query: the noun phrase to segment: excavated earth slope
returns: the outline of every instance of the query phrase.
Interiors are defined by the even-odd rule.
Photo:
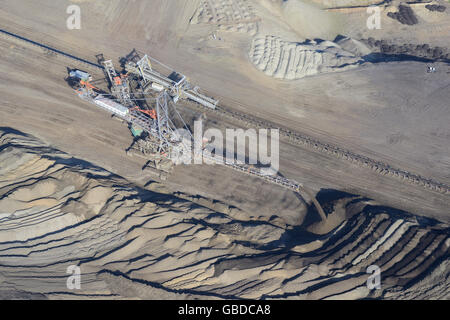
[[[369,297],[404,299],[430,298],[449,299],[449,227],[439,222],[417,217],[388,208],[372,206],[359,197],[348,197],[326,204],[330,216],[344,213],[349,218],[328,234],[318,236],[296,228],[284,228],[261,221],[241,221],[161,191],[141,188],[112,173],[52,148],[35,138],[9,128],[0,129],[0,298],[122,298],[191,299],[196,297],[211,298],[303,298],[307,299],[340,298],[351,299]],[[369,290],[365,284],[369,276],[366,271],[371,264],[381,267],[381,290]],[[72,265],[81,267],[81,290],[67,289],[67,268]]]

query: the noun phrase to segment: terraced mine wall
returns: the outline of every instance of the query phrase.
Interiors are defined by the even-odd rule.
[[[446,184],[397,168],[395,168],[384,162],[378,161],[331,144],[325,143],[304,134],[277,125],[244,113],[226,109],[219,105],[215,110],[198,105],[195,106],[203,112],[213,113],[226,117],[233,120],[237,120],[246,125],[256,128],[272,128],[279,129],[280,136],[284,137],[292,143],[305,147],[318,152],[322,152],[343,160],[350,162],[355,165],[375,171],[381,175],[388,176],[398,179],[406,183],[421,186],[429,190],[444,194],[450,194],[450,186]],[[0,28],[0,35],[21,40],[29,44],[40,47],[51,52],[58,54],[74,62],[80,63],[88,66],[102,69],[102,66],[51,47],[20,36],[9,32]]]

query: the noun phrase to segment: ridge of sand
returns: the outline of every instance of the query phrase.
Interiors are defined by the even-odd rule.
[[[219,30],[223,31],[248,33],[252,35],[256,34],[258,30],[258,22],[260,19],[256,14],[254,9],[250,3],[250,1],[244,0],[223,0],[219,1],[215,0],[203,0],[191,20],[191,24],[203,24],[216,25]]]
[[[349,52],[344,50],[337,44],[329,41],[317,42],[313,41],[302,43],[298,43],[282,40],[280,37],[267,35],[268,36],[255,38],[252,43],[249,54],[249,58],[256,68],[262,71],[267,75],[280,79],[292,80],[322,73],[342,71],[357,67],[363,60]]]

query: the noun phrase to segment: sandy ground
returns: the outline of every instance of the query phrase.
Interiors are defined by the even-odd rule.
[[[257,115],[318,137],[386,161],[403,169],[446,182],[449,170],[439,170],[448,166],[448,149],[446,135],[445,92],[439,82],[431,82],[427,91],[438,91],[434,105],[428,105],[430,112],[423,112],[420,102],[417,107],[418,115],[402,105],[402,100],[395,88],[389,88],[383,76],[389,70],[394,82],[404,81],[411,69],[422,70],[422,63],[368,66],[351,73],[326,74],[290,82],[271,79],[253,67],[245,55],[245,68],[254,75],[251,82],[240,83],[243,79],[238,71],[226,69],[229,64],[210,60],[216,66],[210,68],[202,62],[202,67],[191,71],[188,75],[208,72],[209,82],[203,85],[221,99],[221,104]],[[30,48],[21,43],[4,40],[3,92],[5,108],[4,125],[20,129],[40,137],[58,147],[136,181],[144,185],[150,177],[139,173],[145,160],[128,158],[123,152],[132,141],[126,126],[113,122],[100,111],[80,102],[62,79],[67,75],[66,67],[77,67],[60,57],[46,56],[40,49]],[[421,187],[408,186],[393,180],[317,154],[283,145],[281,173],[305,183],[314,190],[335,189],[367,196],[394,207],[419,214],[424,214],[444,220],[448,219],[448,197],[434,192],[424,192]],[[269,216],[282,210],[290,222],[304,220],[304,213],[296,209],[302,205],[293,195],[270,186],[266,187],[275,193],[271,201],[252,200],[254,193],[244,191],[253,189],[253,182],[245,182],[247,178],[237,179],[247,185],[238,193],[231,193],[226,185],[235,183],[227,170],[213,168],[199,169],[189,168],[178,169],[172,178],[178,190],[190,185],[196,186],[196,191],[189,187],[191,193],[228,201],[234,198],[233,205]],[[114,48],[97,49],[87,45],[82,51],[73,43],[82,43],[85,38],[71,39],[71,33],[66,31],[62,34],[70,38],[64,42],[37,34],[29,33],[34,39],[59,45],[90,61],[97,52],[117,52]],[[384,107],[371,102],[371,106],[363,106],[372,96],[396,100],[398,107]],[[423,78],[400,88],[406,91],[403,97],[424,89]],[[209,178],[203,184],[197,183],[206,172],[206,177],[225,177],[216,180],[225,182],[212,190]],[[344,143],[342,138],[349,135],[355,140],[364,140],[365,144]],[[180,40],[180,55],[188,54],[192,48],[185,48],[186,40]],[[137,41],[120,50],[122,55],[127,54],[130,48],[143,42]],[[391,91],[385,94],[373,90],[374,84]],[[171,62],[172,50],[166,50],[166,55],[159,59]],[[435,135],[428,138],[419,130],[421,126],[423,131],[432,130]],[[211,88],[211,83],[226,78],[234,81],[218,82],[216,88]],[[267,82],[276,81],[277,92],[267,86]],[[217,56],[217,47],[214,54],[198,54],[199,58]],[[9,30],[19,32],[14,23],[7,23]],[[36,104],[36,98],[40,95],[44,103]],[[351,113],[354,105],[359,106],[356,114]],[[98,78],[102,76],[97,71],[90,70]],[[317,120],[321,121],[320,126],[311,126]],[[217,66],[222,66],[222,72],[215,72]],[[407,127],[404,132],[399,129],[402,124]],[[299,101],[303,107],[293,108]],[[151,46],[152,54],[158,47]],[[387,135],[386,125],[392,133]],[[445,81],[445,76],[435,75]],[[281,194],[280,201],[273,201]],[[392,67],[400,71],[392,73]],[[72,141],[84,141],[75,145]],[[430,153],[422,152],[429,147]],[[329,172],[322,168],[333,168]],[[326,134],[332,128],[333,134]],[[425,73],[421,77],[431,77]],[[96,121],[91,121],[94,113]],[[430,141],[425,146],[423,140]],[[233,56],[235,64],[239,61]],[[395,124],[397,118],[403,119]],[[425,122],[422,126],[416,122]],[[221,60],[229,59],[226,55]]]

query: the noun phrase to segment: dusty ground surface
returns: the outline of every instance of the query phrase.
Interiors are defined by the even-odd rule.
[[[332,44],[306,41],[317,37],[332,41],[337,33],[358,39],[377,38],[401,43],[428,44],[432,46],[450,47],[448,10],[443,13],[428,12],[422,4],[413,7],[419,18],[419,24],[407,27],[386,16],[398,3],[383,9],[381,30],[367,30],[365,8],[339,9],[352,3],[319,1],[327,10],[291,3],[286,9],[277,1],[207,1],[214,6],[215,16],[203,9],[204,1],[76,1],[82,9],[82,30],[67,30],[65,10],[71,1],[20,1],[4,0],[0,9],[1,28],[92,61],[97,53],[102,53],[116,61],[136,47],[188,76],[228,108],[245,112],[409,171],[450,185],[449,114],[450,86],[448,62],[436,62],[437,73],[426,74],[426,62],[411,61],[368,63],[359,55],[336,59],[342,49],[337,46],[332,55],[317,54]],[[66,84],[67,67],[78,67],[91,72],[98,79],[104,77],[101,72],[1,35],[0,126],[19,130],[32,135],[58,149],[119,175],[144,190],[150,191],[157,177],[142,169],[146,160],[127,156],[124,150],[131,144],[131,135],[126,126],[80,100]],[[262,221],[283,229],[300,225],[308,220],[308,203],[291,192],[233,172],[226,168],[207,166],[177,167],[165,185],[168,193],[182,192],[183,197],[208,209],[241,221]],[[281,173],[305,184],[315,191],[338,190],[374,199],[373,205],[380,204],[449,223],[449,195],[432,191],[394,179],[311,150],[281,141]],[[282,276],[267,289],[254,291],[254,295],[236,289],[225,294],[223,282],[212,289],[204,283],[181,287],[225,296],[262,297],[269,294],[278,297],[290,296],[316,298],[334,295],[347,290],[309,294],[311,289],[279,289]],[[418,268],[408,280],[424,272],[434,278],[442,275],[435,270],[448,270],[446,260],[436,269],[438,258],[426,259],[427,251],[421,260],[431,264]],[[377,235],[385,234],[388,227],[396,221],[391,212],[369,214],[360,207],[360,216],[351,221],[372,221],[378,215],[389,220]],[[288,15],[293,10],[299,14],[307,14],[311,23],[327,21],[317,34]],[[428,238],[433,249],[446,250],[445,234],[449,234],[445,228],[436,233],[419,223],[420,228],[440,238],[434,242]],[[210,116],[223,127],[244,125]],[[353,298],[369,295],[361,287],[347,296]],[[401,291],[405,298],[416,297],[414,291]],[[414,238],[412,247],[424,248],[419,239]],[[348,61],[362,63],[350,68],[344,66]],[[336,227],[346,219],[345,215],[335,219]],[[404,245],[399,236],[389,244]],[[122,265],[110,269],[128,273]],[[132,250],[125,250],[128,258],[133,259]],[[302,234],[294,234],[295,241],[301,241]],[[128,296],[150,296],[134,292]],[[190,204],[182,211],[191,214]],[[436,279],[427,282],[434,289]],[[144,254],[146,250],[139,246],[137,252]],[[413,232],[402,229],[411,238]],[[257,39],[280,39],[268,42]],[[106,271],[103,276],[115,278]],[[142,276],[148,282],[153,276]],[[111,289],[105,289],[103,293],[111,294]],[[352,279],[349,286],[357,288]],[[369,258],[379,259],[382,254]]]
[[[52,148],[36,139],[14,130],[1,129],[0,134],[0,196],[0,298],[60,299],[65,298],[139,298],[154,299],[233,298],[355,299],[367,297],[393,299],[448,299],[448,254],[449,246],[448,227],[435,221],[397,212],[391,209],[370,205],[363,198],[343,195],[324,202],[330,217],[339,216],[348,218],[333,231],[320,237],[300,229],[288,229],[257,218],[243,220],[233,209],[223,207],[225,214],[184,199],[182,194],[175,196],[157,182],[143,189],[110,172]],[[366,268],[373,264],[380,266],[383,277],[383,290],[369,290],[366,285],[367,277]],[[81,289],[72,291],[66,286],[67,268],[72,265],[81,267]]]

